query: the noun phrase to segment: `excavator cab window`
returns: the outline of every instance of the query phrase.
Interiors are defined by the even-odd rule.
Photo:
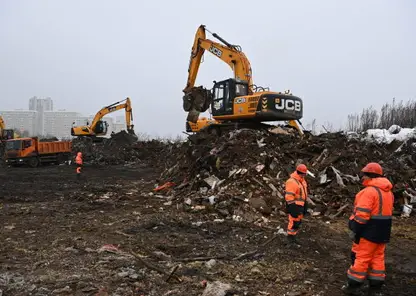
[[[235,97],[246,96],[248,95],[248,87],[247,83],[240,82],[236,82],[235,95]]]
[[[230,79],[214,83],[214,95],[213,106],[212,110],[214,116],[228,115],[233,114],[233,104],[236,97],[244,96],[248,95],[248,84],[243,81],[237,81],[234,79]]]
[[[108,125],[107,122],[101,120],[99,121],[98,121],[95,128],[94,133],[98,135],[99,134],[105,134],[107,133],[107,129]]]
[[[234,91],[230,88],[231,84],[229,79],[224,81],[218,82],[214,84],[214,96],[212,108],[212,112],[214,116],[219,116],[223,115],[232,114],[233,110],[233,95]]]
[[[14,130],[10,129],[5,129],[4,131],[3,129],[3,135],[2,133],[1,137],[6,140],[14,139]]]

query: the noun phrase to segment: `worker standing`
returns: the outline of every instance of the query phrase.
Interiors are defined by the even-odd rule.
[[[80,152],[78,152],[75,160],[77,168],[76,169],[77,178],[79,179],[81,175],[81,170],[83,163],[82,157],[82,153]]]
[[[289,221],[287,229],[288,242],[299,246],[301,244],[296,240],[296,236],[300,227],[303,216],[306,214],[307,204],[307,183],[305,179],[307,172],[307,168],[305,164],[300,164],[296,167],[296,171],[291,174],[285,185],[285,194],[286,208],[288,213],[288,217]]]
[[[366,279],[369,279],[369,291],[370,295],[382,295],[382,287],[385,281],[385,248],[390,239],[392,223],[392,214],[393,210],[394,196],[391,190],[393,186],[389,180],[383,176],[383,171],[381,166],[377,163],[369,163],[361,170],[362,176],[362,184],[366,187],[355,196],[353,213],[349,219],[350,236],[353,241],[351,254],[352,264],[347,272],[347,276],[348,280],[347,285],[343,287],[345,293],[351,295],[356,295]]]

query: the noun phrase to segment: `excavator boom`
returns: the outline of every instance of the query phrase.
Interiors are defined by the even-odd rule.
[[[251,66],[248,59],[242,51],[240,46],[230,44],[214,32],[212,35],[223,43],[225,44],[225,46],[217,42],[215,42],[206,38],[206,30],[204,25],[201,25],[196,32],[191,54],[188,71],[188,77],[186,86],[184,90],[185,93],[195,86],[195,83],[199,69],[205,50],[207,50],[230,66],[234,73],[235,79],[238,80],[247,81],[247,84],[251,87],[253,83],[252,80],[252,73]]]
[[[253,84],[251,66],[248,59],[242,51],[240,46],[231,44],[215,33],[211,34],[224,44],[221,44],[206,38],[206,33],[207,31],[204,25],[201,25],[196,32],[189,62],[187,83],[184,89],[183,106],[184,110],[188,112],[188,120],[195,123],[197,120],[200,112],[205,112],[209,107],[213,98],[212,94],[206,89],[202,87],[195,87],[195,83],[204,52],[207,50],[230,66],[234,73],[234,79],[247,82],[249,89],[249,93],[253,93],[251,88]]]
[[[0,115],[0,132],[2,132],[5,128],[5,123],[2,117]]]

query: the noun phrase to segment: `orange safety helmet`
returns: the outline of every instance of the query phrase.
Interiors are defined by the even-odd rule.
[[[379,175],[383,175],[383,170],[379,163],[372,162],[370,163],[369,163],[360,171],[364,173],[369,173]]]
[[[82,153],[80,152],[78,152],[77,155],[78,157],[82,157]]]
[[[307,174],[307,169],[306,165],[302,164],[300,164],[296,167],[296,171],[297,171],[303,174]]]

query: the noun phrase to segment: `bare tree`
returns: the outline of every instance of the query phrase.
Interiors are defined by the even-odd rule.
[[[348,115],[347,130],[349,131],[360,132],[374,128],[381,128],[388,129],[391,125],[396,124],[402,127],[406,127],[411,128],[416,127],[416,100],[410,100],[405,104],[401,101],[397,103],[395,98],[393,98],[392,102],[384,104],[379,112],[372,107],[366,108],[359,114],[354,114]]]

